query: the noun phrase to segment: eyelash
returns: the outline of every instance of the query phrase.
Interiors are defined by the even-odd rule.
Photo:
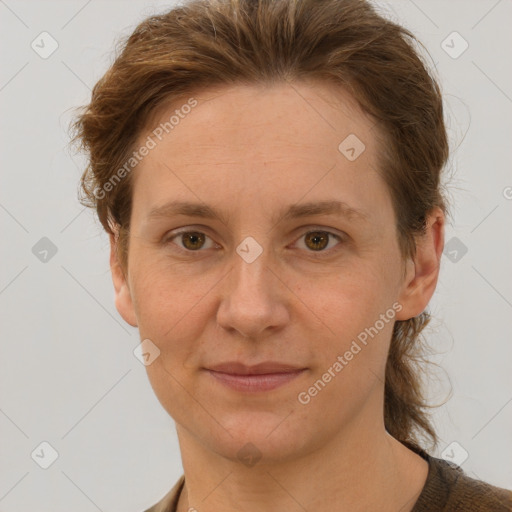
[[[311,233],[323,233],[338,240],[340,243],[333,248],[316,251],[310,250],[306,252],[322,257],[322,255],[330,255],[336,247],[345,241],[343,236],[334,233],[324,229],[318,228],[316,229],[311,229],[303,234],[299,238],[299,240]],[[163,239],[162,244],[167,245],[173,243],[173,240],[183,234],[190,233],[195,233],[204,234],[207,238],[211,238],[204,232],[187,227],[173,233]],[[176,244],[174,244],[179,252],[188,254],[204,252],[202,248],[195,251],[180,247]],[[329,245],[330,239],[328,243]]]

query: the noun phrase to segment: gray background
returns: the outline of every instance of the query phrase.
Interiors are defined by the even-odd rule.
[[[0,44],[3,56],[0,70],[1,152],[0,224],[2,232],[0,281],[1,333],[0,384],[0,511],[139,511],[163,497],[183,471],[173,422],[154,397],[143,366],[132,354],[139,341],[138,331],[125,324],[115,309],[108,263],[108,240],[91,214],[78,203],[75,195],[85,157],[70,153],[67,131],[73,108],[88,101],[91,88],[107,69],[115,41],[148,15],[162,11],[173,2],[141,1],[42,1],[0,0]],[[511,387],[512,251],[511,95],[512,0],[405,0],[377,2],[390,16],[409,27],[426,45],[437,68],[446,99],[447,117],[453,151],[450,166],[453,176],[448,186],[454,213],[446,233],[447,244],[438,288],[430,308],[434,319],[426,335],[442,368],[433,373],[429,387],[433,402],[442,403],[452,387],[452,398],[435,412],[435,421],[442,441],[438,454],[460,462],[468,474],[503,487],[512,487],[512,391]],[[43,59],[30,45],[34,40],[39,52],[50,51],[52,42],[46,32],[59,44],[55,52]],[[39,466],[51,462],[51,450],[41,442],[47,441],[59,454],[48,470]],[[468,49],[455,59],[465,43],[457,36],[447,37],[456,30],[469,44]],[[47,237],[58,251],[53,253],[43,237]]]

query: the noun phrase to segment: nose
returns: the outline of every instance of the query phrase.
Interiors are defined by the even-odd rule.
[[[289,306],[291,291],[283,284],[284,280],[269,256],[268,251],[264,250],[252,263],[245,260],[236,252],[233,253],[233,264],[231,270],[225,280],[221,291],[222,297],[217,314],[217,322],[219,326],[232,333],[236,332],[243,337],[255,340],[282,329],[290,319]]]

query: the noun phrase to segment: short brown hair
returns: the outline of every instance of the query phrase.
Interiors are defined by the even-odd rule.
[[[427,213],[438,205],[446,214],[447,204],[441,192],[440,177],[449,153],[441,93],[437,83],[415,46],[418,42],[408,30],[380,15],[370,3],[364,0],[192,0],[163,14],[152,16],[141,22],[123,44],[112,66],[94,87],[90,101],[74,122],[75,139],[89,154],[89,163],[81,179],[82,203],[95,209],[104,229],[111,234],[119,230],[122,250],[121,259],[127,264],[127,245],[131,208],[131,175],[127,175],[113,187],[104,186],[130,157],[137,139],[155,110],[195,91],[219,85],[268,84],[305,80],[324,80],[344,88],[350,92],[365,112],[373,116],[386,142],[381,149],[379,169],[392,195],[401,252],[404,258],[415,254],[415,238],[424,232]],[[416,317],[395,323],[386,367],[384,420],[387,431],[399,441],[420,447],[419,437],[428,438],[436,445],[437,437],[427,413],[421,378],[421,332],[431,318],[426,311]]]

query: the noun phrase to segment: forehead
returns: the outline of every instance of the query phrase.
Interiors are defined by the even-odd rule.
[[[220,203],[228,197],[234,201],[241,192],[264,201],[278,201],[285,194],[290,202],[298,200],[309,191],[322,193],[340,190],[352,195],[356,202],[365,200],[375,201],[374,181],[378,179],[377,170],[379,137],[373,120],[362,112],[355,100],[344,90],[331,84],[306,82],[268,85],[242,85],[211,88],[188,95],[162,107],[154,113],[139,139],[139,145],[149,136],[156,140],[156,145],[138,165],[134,174],[136,194],[153,207],[164,202],[172,191],[177,199],[211,197],[213,188]],[[169,128],[161,133],[161,140],[154,135],[159,128],[164,127]],[[191,97],[195,103],[194,108],[183,108],[191,103]]]
[[[169,131],[176,142],[188,146],[200,142],[205,139],[215,141],[227,135],[234,136],[230,141],[230,148],[241,142],[251,143],[246,135],[269,134],[265,142],[271,142],[276,139],[291,142],[295,139],[303,144],[309,140],[317,147],[343,140],[348,134],[353,133],[371,145],[371,138],[380,135],[374,130],[375,120],[363,112],[356,101],[342,86],[325,81],[308,81],[298,82],[282,82],[274,84],[255,84],[221,85],[199,90],[164,103],[152,113],[141,135],[148,133],[154,128],[169,122],[174,114],[173,125]],[[189,125],[193,125],[197,135],[192,142],[187,133],[182,139],[179,132]],[[197,106],[188,108],[192,98]],[[325,138],[328,130],[333,137]]]

